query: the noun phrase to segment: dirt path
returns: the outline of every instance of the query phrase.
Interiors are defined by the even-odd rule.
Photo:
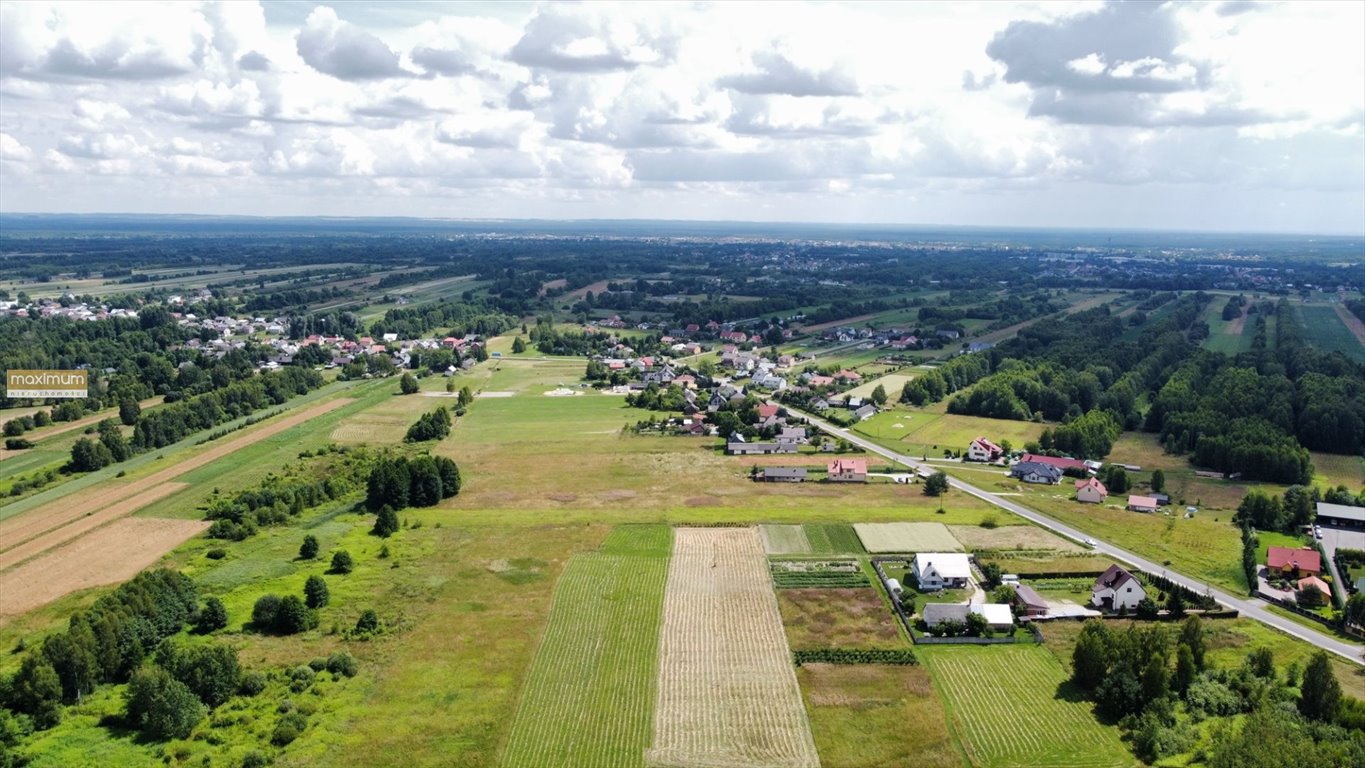
[[[1244,327],[1248,318],[1250,305],[1243,306],[1241,314],[1227,325],[1224,330],[1225,334],[1231,336],[1241,336],[1244,331]]]
[[[95,532],[0,575],[0,625],[15,616],[51,602],[74,591],[121,582],[154,563],[165,553],[206,528],[209,523],[200,521],[142,518],[128,518],[113,522]]]
[[[222,439],[207,450],[142,478],[123,483],[72,495],[80,498],[63,498],[30,510],[0,523],[0,551],[5,551],[4,557],[8,560],[9,551],[27,540],[70,524],[106,508],[115,506],[145,494],[151,496],[154,489],[175,477],[198,468],[266,438],[349,403],[350,399],[340,398],[292,413],[259,429],[250,431],[236,438]],[[129,514],[154,499],[150,499],[127,509],[125,514]],[[54,537],[53,541],[64,541],[71,537]]]
[[[1336,304],[1334,308],[1341,320],[1361,344],[1365,346],[1365,324],[1342,304]]]

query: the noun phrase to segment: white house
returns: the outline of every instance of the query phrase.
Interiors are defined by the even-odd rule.
[[[967,555],[963,553],[921,553],[916,555],[912,563],[912,569],[915,574],[920,590],[934,590],[948,588],[961,588],[967,585],[970,575],[970,568]]]
[[[1118,565],[1113,565],[1096,580],[1092,590],[1091,602],[1094,607],[1104,610],[1117,612],[1122,609],[1131,612],[1135,610],[1139,602],[1146,597],[1145,590],[1133,575]]]
[[[1107,488],[1096,478],[1092,477],[1082,481],[1076,481],[1076,497],[1078,501],[1086,503],[1100,504],[1104,502],[1108,494]]]
[[[982,462],[991,462],[1000,458],[1003,454],[1003,449],[998,445],[983,437],[979,437],[972,441],[968,448],[967,459],[971,461]]]

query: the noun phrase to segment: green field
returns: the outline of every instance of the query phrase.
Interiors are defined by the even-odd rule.
[[[651,745],[660,623],[672,532],[662,525],[645,528],[618,529],[605,541],[602,552],[577,555],[571,560],[557,586],[545,634],[528,674],[500,765],[533,768],[552,765],[643,766],[643,752]]]
[[[1115,731],[1099,723],[1091,712],[1092,704],[1065,692],[1066,672],[1045,647],[1017,646],[947,646],[919,652],[939,694],[945,699],[954,734],[975,767],[992,768],[1035,766],[1094,768],[1101,766],[1128,766],[1137,764]]]
[[[804,528],[811,552],[815,554],[862,554],[864,550],[852,526],[845,524],[805,524]]]
[[[898,407],[879,414],[855,426],[853,430],[890,449],[913,456],[941,457],[944,450],[965,451],[972,440],[978,437],[985,437],[996,442],[1008,441],[1017,449],[1021,449],[1025,443],[1037,439],[1047,424],[1006,420],[932,412],[926,410]]]
[[[950,737],[943,705],[923,667],[907,666],[808,664],[796,670],[823,768],[880,768],[884,766],[914,766],[918,768],[958,768],[967,764]]]
[[[1365,362],[1365,347],[1342,321],[1333,306],[1303,305],[1295,307],[1295,315],[1302,326],[1307,342],[1313,347],[1325,352],[1338,351],[1359,362]]]
[[[1234,355],[1250,349],[1252,338],[1255,332],[1254,316],[1248,316],[1244,314],[1242,318],[1228,321],[1222,319],[1222,312],[1227,300],[1225,296],[1215,295],[1206,307],[1200,319],[1209,325],[1210,335],[1201,343],[1204,348],[1230,355]]]

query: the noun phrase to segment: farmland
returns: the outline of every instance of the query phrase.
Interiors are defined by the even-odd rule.
[[[963,550],[963,546],[950,532],[946,525],[935,523],[858,523],[854,527],[865,549],[872,553],[958,552]]]
[[[679,528],[675,533],[675,547],[664,600],[663,628],[659,646],[659,680],[653,744],[646,759],[654,766],[720,765],[762,768],[817,768],[820,763],[812,738],[757,531],[751,528]]]
[[[883,766],[922,766],[926,768],[958,768],[966,763],[950,736],[943,704],[923,666],[889,666],[875,665],[841,666],[807,663],[797,671],[810,717],[812,731],[824,768],[879,768]]]
[[[617,529],[604,544],[601,552],[576,555],[569,563],[556,588],[546,630],[523,689],[501,764],[509,768],[554,765],[613,766],[640,766],[651,735],[656,670],[658,666],[658,631],[670,543],[666,527]]]
[[[853,427],[855,431],[890,449],[912,456],[941,457],[944,450],[965,451],[970,442],[977,437],[985,436],[997,442],[1008,441],[1019,449],[1027,442],[1037,439],[1046,425],[1034,423],[949,414],[899,407],[879,414]]]
[[[922,655],[937,689],[946,701],[952,730],[973,765],[988,768],[1036,766],[1081,767],[1128,766],[1137,764],[1115,732],[1096,721],[1089,703],[1065,694],[1066,672],[1048,650],[1034,646],[964,647],[937,647]]]
[[[1295,307],[1295,314],[1301,325],[1310,345],[1323,351],[1338,351],[1355,360],[1365,362],[1365,344],[1345,322],[1334,306],[1314,305],[1301,305]]]

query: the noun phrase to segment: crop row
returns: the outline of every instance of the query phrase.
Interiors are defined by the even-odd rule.
[[[918,660],[911,649],[867,649],[821,648],[793,651],[793,661],[796,666],[814,663],[849,665],[860,664],[906,665],[918,664]]]
[[[659,630],[668,559],[655,555],[616,555],[604,552],[574,556],[568,563],[556,589],[545,635],[534,659],[513,722],[501,764],[506,768],[539,768],[556,765],[570,765],[588,768],[642,768],[644,751],[651,742],[656,686]],[[633,527],[613,536],[604,547],[649,550],[660,545],[661,534]]]
[[[871,581],[864,572],[837,572],[827,571],[805,572],[788,572],[776,571],[772,574],[775,587],[781,589],[804,588],[854,588],[871,586]]]

